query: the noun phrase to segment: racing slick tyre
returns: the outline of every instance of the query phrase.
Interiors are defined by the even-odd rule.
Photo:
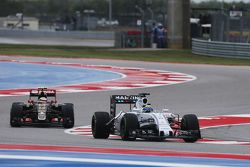
[[[22,122],[21,122],[23,111],[23,107],[24,103],[20,102],[14,102],[12,105],[10,113],[10,123],[11,127],[21,127]]]
[[[66,104],[62,105],[62,111],[63,123],[63,127],[66,128],[72,128],[74,125],[74,105],[71,103],[64,103]]]
[[[200,131],[199,122],[197,116],[193,114],[187,114],[182,117],[181,124],[181,130],[188,131],[192,131],[191,136],[190,138],[184,138],[182,139],[186,142],[192,143],[195,142],[199,139],[201,138]]]
[[[136,140],[136,136],[135,135],[137,134],[132,134],[134,130],[134,132],[136,132],[136,128],[137,130],[139,125],[137,116],[135,114],[127,113],[123,116],[120,127],[120,133],[122,140],[128,141],[132,141]]]
[[[100,112],[95,112],[92,118],[91,126],[92,130],[92,134],[94,138],[101,139],[107,139],[109,137],[110,133],[110,127],[107,125],[106,124],[110,121],[110,117],[108,112],[98,111]]]

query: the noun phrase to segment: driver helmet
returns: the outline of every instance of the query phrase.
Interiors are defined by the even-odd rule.
[[[47,98],[45,97],[41,97],[40,96],[39,101],[47,101]]]
[[[145,107],[143,107],[142,112],[144,113],[148,113],[153,112],[153,107],[152,109],[151,105],[145,105]]]
[[[47,101],[47,96],[46,92],[45,92],[42,90],[39,95],[38,98],[38,100],[43,101]]]

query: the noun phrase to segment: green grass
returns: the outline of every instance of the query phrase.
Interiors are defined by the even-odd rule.
[[[88,58],[111,59],[127,60],[142,61],[161,62],[180,63],[203,64],[233,65],[243,65],[250,66],[250,59],[243,59],[223,58],[211,57],[207,56],[195,55],[191,53],[191,50],[174,50],[140,51],[132,50],[125,51],[109,48],[85,47],[80,47],[58,46],[43,46],[21,45],[6,45],[2,44],[0,47],[0,54],[11,55],[39,56],[46,57],[53,57],[76,58]]]

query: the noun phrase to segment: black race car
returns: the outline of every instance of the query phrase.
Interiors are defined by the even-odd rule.
[[[12,105],[10,113],[10,123],[11,127],[18,127],[32,125],[50,125],[61,126],[65,128],[72,128],[74,125],[74,106],[72,103],[68,103],[58,104],[56,98],[56,90],[44,88],[40,88],[36,89],[31,89],[30,92],[28,103],[20,102],[14,102]]]

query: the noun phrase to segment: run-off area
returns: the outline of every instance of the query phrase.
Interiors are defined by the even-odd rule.
[[[41,64],[22,63],[18,62],[0,62],[0,90],[7,89],[29,88],[44,87],[50,87],[70,85],[97,82],[111,80],[122,78],[122,75],[113,72],[91,69],[72,67],[55,65]]]

